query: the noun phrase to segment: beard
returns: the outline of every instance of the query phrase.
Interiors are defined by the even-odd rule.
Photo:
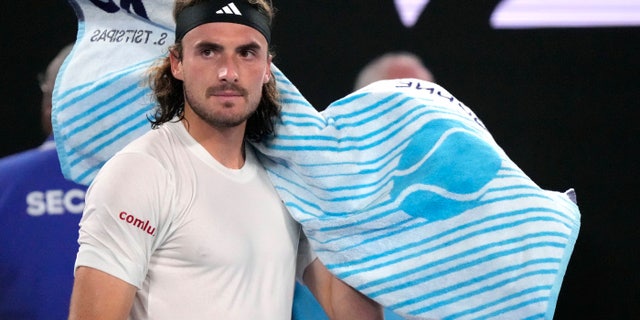
[[[243,124],[254,114],[257,108],[257,103],[253,106],[247,109],[246,112],[238,113],[231,113],[227,114],[223,112],[218,112],[206,106],[206,102],[200,103],[192,94],[189,90],[185,88],[184,94],[186,101],[197,116],[212,127],[221,128],[229,128],[236,127]],[[246,90],[233,84],[229,84],[210,88],[206,91],[206,97],[210,97],[219,91],[229,90],[233,90],[241,93],[244,98],[246,103],[250,105],[252,101],[248,101]],[[228,102],[223,104],[223,109],[229,109],[234,107],[234,103]]]

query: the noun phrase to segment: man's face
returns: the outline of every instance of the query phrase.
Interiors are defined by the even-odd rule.
[[[240,24],[216,22],[201,25],[189,31],[182,39],[183,53],[181,61],[171,54],[172,74],[178,79],[182,80],[185,90],[185,119],[197,117],[211,126],[219,129],[233,127],[243,124],[257,108],[261,98],[263,84],[269,81],[271,57],[268,52],[268,45],[263,35],[253,28]]]

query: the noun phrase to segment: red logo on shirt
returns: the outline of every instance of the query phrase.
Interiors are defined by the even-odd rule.
[[[124,221],[131,225],[140,229],[148,234],[152,236],[155,236],[156,227],[149,225],[149,220],[144,221],[139,219],[134,216],[129,214],[123,211],[119,213],[119,218]]]

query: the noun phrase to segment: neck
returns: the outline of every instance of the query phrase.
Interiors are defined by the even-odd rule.
[[[245,160],[244,137],[245,125],[231,128],[216,128],[206,125],[198,125],[192,120],[189,121],[185,119],[181,121],[189,133],[209,154],[225,167],[232,169],[239,169],[243,167]]]

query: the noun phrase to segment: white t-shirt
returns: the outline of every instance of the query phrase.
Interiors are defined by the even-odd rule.
[[[223,166],[189,135],[182,123],[167,123],[137,139],[107,162],[88,190],[79,238],[80,247],[75,266],[86,266],[101,270],[138,287],[130,319],[290,319],[297,263],[298,259],[298,275],[315,258],[308,248],[298,223],[291,218],[250,147],[246,147],[246,162],[241,169],[229,169]],[[306,249],[297,256],[299,241]]]

